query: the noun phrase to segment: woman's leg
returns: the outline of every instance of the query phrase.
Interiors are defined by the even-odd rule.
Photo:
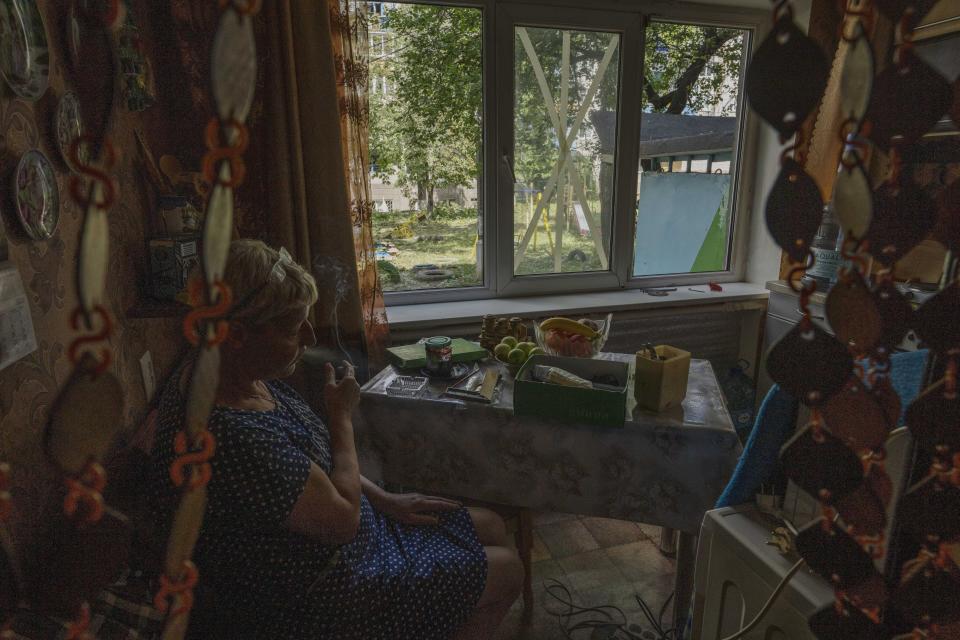
[[[508,542],[505,523],[499,515],[488,509],[480,507],[468,507],[468,511],[475,527],[477,534],[482,545],[486,547],[492,546],[499,547],[503,547],[508,546]]]
[[[521,593],[524,577],[524,571],[522,563],[514,550],[501,546],[485,546],[487,560],[487,574],[485,586],[475,610],[454,636],[454,640],[486,640],[491,638],[512,604]]]

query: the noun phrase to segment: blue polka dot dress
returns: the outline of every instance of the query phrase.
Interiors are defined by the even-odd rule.
[[[416,526],[401,524],[376,511],[363,496],[359,532],[354,541],[342,546],[325,545],[287,530],[283,525],[304,487],[312,461],[329,474],[332,468],[329,434],[324,424],[296,393],[282,382],[267,383],[277,403],[274,410],[263,412],[216,407],[208,425],[217,442],[206,514],[194,557],[206,590],[204,618],[212,620],[222,637],[238,638],[431,640],[449,638],[474,610],[486,581],[486,556],[466,509],[441,513],[438,526]],[[169,480],[168,467],[174,458],[173,441],[183,417],[183,399],[174,375],[161,400],[157,437],[153,450],[156,506],[162,532],[167,530],[179,493]]]

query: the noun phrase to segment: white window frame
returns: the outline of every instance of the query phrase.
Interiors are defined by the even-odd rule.
[[[478,188],[483,193],[483,280],[479,286],[384,292],[387,306],[549,294],[699,284],[709,281],[724,282],[740,281],[744,278],[755,174],[754,163],[760,121],[748,108],[744,92],[746,64],[768,30],[769,12],[752,9],[659,0],[637,0],[628,7],[615,0],[551,0],[547,2],[508,0],[414,0],[418,3],[481,9],[483,13],[483,169]],[[518,24],[562,28],[613,31],[621,33],[619,50],[620,70],[611,253],[608,271],[514,276],[513,269],[513,177],[508,161],[512,156],[514,26]],[[727,269],[721,271],[632,277],[640,130],[643,121],[640,113],[645,27],[648,21],[685,23],[743,29],[749,33],[738,86],[739,114],[731,160],[731,230],[728,236]],[[629,110],[623,105],[637,105]]]

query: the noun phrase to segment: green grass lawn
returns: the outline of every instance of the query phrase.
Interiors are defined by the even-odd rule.
[[[373,214],[373,236],[376,242],[391,243],[400,251],[389,261],[379,261],[381,279],[384,291],[404,291],[408,290],[473,286],[482,284],[476,265],[475,247],[477,231],[477,217],[473,209],[452,210],[448,209],[430,219],[417,220],[416,212],[404,211]],[[591,239],[573,231],[564,232],[561,270],[566,273],[600,269],[600,262]],[[554,269],[554,260],[547,234],[541,224],[536,235],[536,243],[530,242],[518,274],[551,273]],[[431,264],[451,272],[451,278],[442,280],[425,281],[415,276],[414,265]],[[515,245],[523,235],[527,225],[519,222],[515,227]],[[586,257],[586,261],[578,260],[579,255],[570,256],[576,249]],[[394,271],[383,263],[387,262],[397,270],[395,276]]]

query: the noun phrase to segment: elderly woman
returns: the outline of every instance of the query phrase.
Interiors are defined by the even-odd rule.
[[[229,314],[230,333],[223,346],[215,408],[208,425],[217,442],[207,510],[195,554],[206,596],[198,618],[211,622],[202,637],[311,639],[334,638],[417,640],[448,638],[489,638],[520,591],[523,569],[514,551],[507,547],[503,522],[492,512],[464,507],[445,498],[389,494],[359,474],[351,417],[359,399],[359,388],[350,365],[339,382],[330,364],[325,372],[326,425],[281,378],[291,374],[305,349],[316,343],[307,312],[319,297],[312,277],[301,266],[259,241],[235,241],[231,247],[225,277],[237,301]],[[190,374],[189,362],[172,378],[161,400],[158,433],[153,452],[159,515],[168,523],[178,495],[167,474],[174,457],[173,440],[183,421],[185,388]]]

